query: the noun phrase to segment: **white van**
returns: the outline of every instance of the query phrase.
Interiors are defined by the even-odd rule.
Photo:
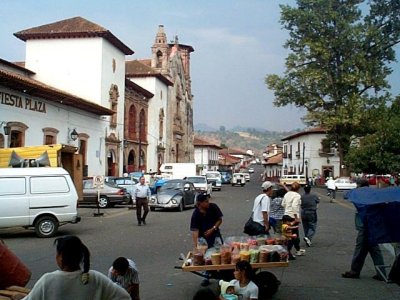
[[[39,167],[37,168],[0,168],[0,228],[13,227],[23,227],[25,228],[34,227],[37,237],[51,237],[55,235],[59,226],[68,223],[76,223],[80,221],[77,211],[77,207],[78,195],[72,180],[68,172],[62,168],[55,168]]]
[[[283,175],[280,179],[280,183],[286,185],[290,185],[295,182],[297,182],[301,185],[306,185],[306,179],[305,175],[299,175],[293,174],[291,175]]]

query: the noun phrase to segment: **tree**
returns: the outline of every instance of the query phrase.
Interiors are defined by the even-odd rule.
[[[373,111],[370,115],[371,119],[375,121],[372,126],[371,132],[358,140],[359,142],[350,147],[349,153],[346,157],[347,164],[356,172],[383,174],[392,173],[398,173],[400,169],[400,98],[398,97],[390,107],[383,106]]]
[[[281,4],[281,22],[284,28],[289,31],[289,37],[285,45],[290,51],[286,61],[286,69],[283,76],[272,74],[266,76],[266,84],[275,94],[274,104],[278,107],[290,104],[305,108],[307,113],[304,119],[306,124],[327,128],[328,138],[338,146],[340,165],[344,164],[344,157],[348,153],[352,137],[365,133],[365,126],[368,121],[367,112],[390,101],[389,85],[386,78],[392,71],[388,65],[395,61],[394,46],[399,42],[400,24],[400,0],[372,0],[367,2],[360,0],[297,0],[297,8]]]

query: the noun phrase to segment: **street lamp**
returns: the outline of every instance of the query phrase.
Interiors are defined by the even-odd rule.
[[[3,121],[0,123],[0,128],[4,123],[4,133],[6,136],[10,135],[11,127],[7,125],[7,122]]]
[[[69,141],[76,141],[78,137],[78,134],[75,128],[74,129],[70,130],[72,129],[68,129],[69,131],[68,137]]]

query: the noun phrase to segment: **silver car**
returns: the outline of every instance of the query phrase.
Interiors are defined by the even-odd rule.
[[[128,203],[130,199],[129,193],[127,193],[126,189],[118,186],[110,182],[105,182],[103,186],[100,190],[99,200],[98,197],[98,192],[97,188],[93,187],[93,179],[84,179],[83,182],[83,200],[79,201],[79,203],[86,204],[98,204],[100,208],[105,208],[114,206],[116,204]]]
[[[161,208],[176,209],[179,211],[183,211],[187,207],[194,207],[196,201],[197,193],[193,184],[187,180],[177,179],[166,181],[164,185],[160,187],[160,188],[156,194],[152,196],[149,202],[150,209],[153,211],[157,208]]]
[[[129,204],[131,204],[133,200],[133,203],[134,204],[135,204],[135,200],[134,202],[133,199],[134,189],[135,185],[139,182],[138,181],[136,178],[122,177],[110,177],[107,182],[109,182],[113,183],[118,186],[126,189],[126,190],[129,194],[129,199],[130,197]]]

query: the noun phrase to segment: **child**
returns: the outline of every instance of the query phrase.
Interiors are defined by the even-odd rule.
[[[289,255],[289,260],[296,260],[295,256],[291,253],[291,250],[293,246],[295,241],[299,240],[297,234],[293,234],[291,230],[299,228],[297,227],[299,226],[294,226],[294,223],[295,219],[285,214],[282,218],[282,235],[286,237],[287,241],[287,248]]]
[[[233,293],[235,293],[235,289],[234,284],[230,284],[232,283],[225,281],[221,280],[220,279],[219,284],[221,288],[221,295],[220,299],[229,300],[238,300],[238,296]]]

